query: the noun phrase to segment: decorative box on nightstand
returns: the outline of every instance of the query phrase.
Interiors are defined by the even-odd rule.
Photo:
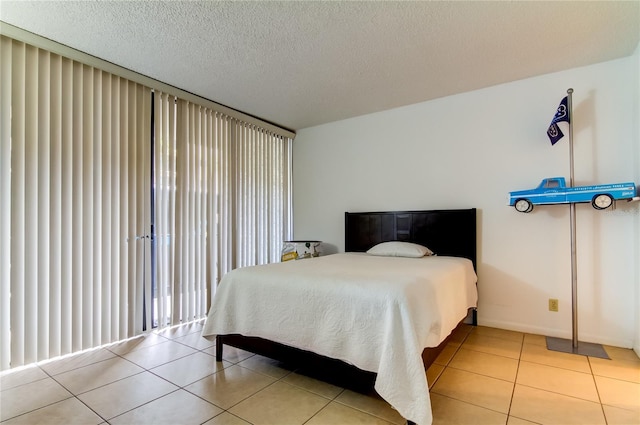
[[[320,256],[320,249],[321,241],[313,240],[294,240],[292,241],[284,241],[281,256],[281,261],[285,261],[302,259],[316,257]]]

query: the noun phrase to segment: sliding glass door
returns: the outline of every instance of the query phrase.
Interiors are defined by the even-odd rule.
[[[282,242],[292,237],[291,178],[292,139],[218,111],[3,35],[0,40],[0,250],[0,371],[124,339],[157,328],[204,318],[220,278],[232,268],[278,261]]]
[[[153,319],[154,325],[163,326],[187,322],[205,316],[220,278],[233,268],[278,261],[282,242],[292,236],[291,185],[291,156],[292,140],[239,121],[226,115],[156,90],[154,94],[154,143],[153,180],[155,248]]]

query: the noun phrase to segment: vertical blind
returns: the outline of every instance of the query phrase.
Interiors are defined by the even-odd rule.
[[[199,105],[185,101],[164,93],[155,92],[155,127],[154,163],[155,229],[157,244],[157,295],[157,326],[171,325],[203,317],[206,313],[216,285],[225,273],[236,267],[278,261],[283,240],[291,235],[291,140],[265,131]]]
[[[236,209],[227,218],[233,225],[235,245],[226,248],[235,250],[235,254],[229,266],[233,268],[278,261],[280,257],[283,240],[292,238],[292,209],[290,193],[292,182],[291,169],[292,154],[291,149],[292,141],[261,130],[251,125],[235,122],[232,130],[235,135],[234,150],[235,159],[233,165],[236,169],[235,189],[233,193]],[[226,268],[223,272],[230,270]]]
[[[133,335],[142,329],[141,301],[144,285],[144,245],[136,242],[136,235],[144,234],[149,220],[149,203],[144,201],[150,190],[150,89],[102,71],[3,36],[1,42],[2,127],[1,239],[3,245],[1,295],[2,369],[85,349]]]
[[[204,317],[221,276],[233,268],[278,261],[282,242],[292,236],[291,182],[292,139],[188,101],[36,47],[2,35],[0,50],[0,250],[0,370],[98,346],[138,334],[153,324],[161,327]]]

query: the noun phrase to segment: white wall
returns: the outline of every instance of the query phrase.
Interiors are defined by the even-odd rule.
[[[294,237],[324,240],[324,253],[342,252],[344,248],[344,212],[477,207],[479,214],[479,324],[566,338],[571,338],[570,236],[568,206],[537,207],[531,214],[522,214],[505,205],[508,191],[533,187],[545,176],[569,175],[569,142],[567,137],[552,148],[545,131],[568,87],[574,88],[575,184],[608,183],[633,180],[640,184],[638,157],[638,89],[638,53],[632,57],[516,82],[310,128],[299,131],[294,144]],[[640,202],[619,204],[617,209],[598,212],[586,204],[577,205],[579,340],[631,347],[639,337],[638,260],[640,256]],[[559,298],[559,313],[548,312],[548,298]]]

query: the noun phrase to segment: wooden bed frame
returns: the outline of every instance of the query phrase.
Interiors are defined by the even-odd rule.
[[[429,248],[438,255],[463,257],[471,260],[476,268],[476,209],[465,209],[389,212],[345,212],[345,252],[364,252],[376,244],[387,241],[404,241],[417,243]],[[216,336],[216,361],[222,361],[223,348],[224,344],[258,354],[299,367],[328,382],[358,390],[370,390],[375,380],[376,373],[364,371],[340,361],[260,338],[232,334]],[[449,341],[450,335],[438,347],[426,348],[421,355],[426,369],[431,365]],[[477,324],[476,310],[472,309],[472,325]]]

